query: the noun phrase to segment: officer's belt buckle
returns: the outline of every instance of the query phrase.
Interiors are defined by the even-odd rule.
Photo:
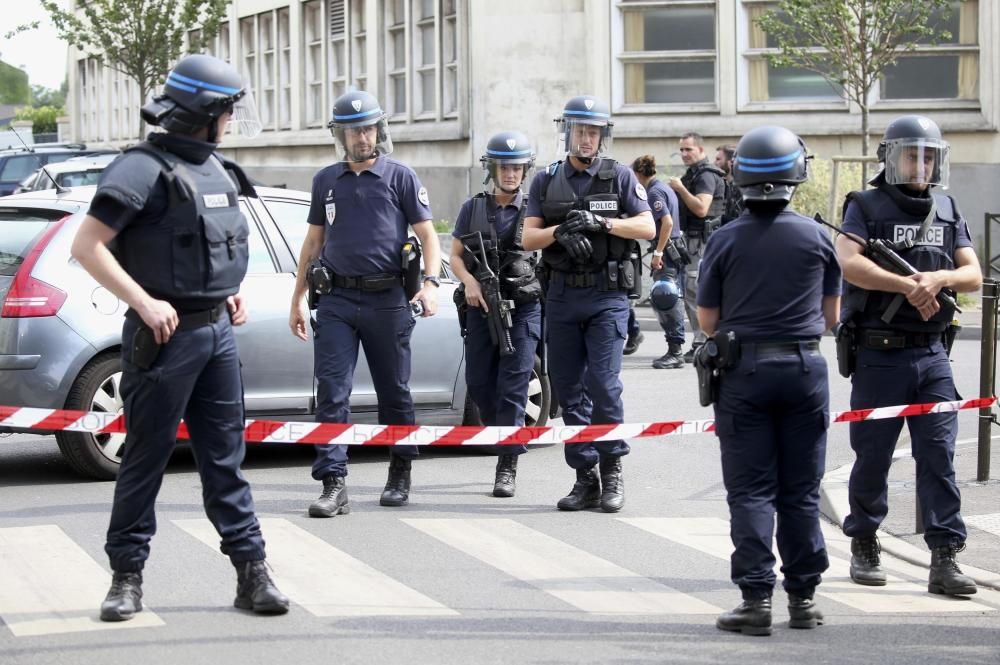
[[[888,332],[870,331],[864,331],[862,338],[862,343],[865,348],[876,350],[886,350],[905,349],[907,346],[907,340],[906,335]]]

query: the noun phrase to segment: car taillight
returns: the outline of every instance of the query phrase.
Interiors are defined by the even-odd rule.
[[[47,283],[32,277],[31,273],[41,254],[68,216],[50,225],[31,249],[18,269],[3,302],[0,317],[9,318],[42,317],[55,315],[65,301],[67,296],[65,292]]]

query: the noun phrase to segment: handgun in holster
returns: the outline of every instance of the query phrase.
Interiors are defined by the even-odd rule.
[[[683,236],[676,238],[671,238],[668,242],[664,249],[665,253],[676,266],[681,270],[691,262],[690,256]]]
[[[307,290],[307,299],[309,310],[315,310],[318,306],[319,299],[323,295],[328,295],[332,289],[332,273],[318,260],[312,263],[309,267],[306,274]]]
[[[851,322],[840,322],[835,329],[835,341],[838,369],[839,374],[845,378],[850,378],[856,368],[857,354],[857,338],[855,325]]]
[[[957,320],[953,320],[944,331],[943,336],[943,341],[946,352],[946,354],[950,357],[954,343],[962,329]]]
[[[130,361],[140,369],[144,371],[150,369],[158,356],[161,348],[160,344],[156,342],[154,333],[152,329],[143,323],[138,328],[133,338],[130,353]]]
[[[703,406],[708,406],[717,402],[719,397],[720,379],[725,370],[736,367],[740,359],[740,343],[733,331],[719,331],[696,350],[694,357],[694,364],[698,381],[699,403]]]
[[[416,237],[410,236],[403,244],[401,252],[401,268],[406,296],[408,300],[413,298],[419,291],[422,286],[421,255],[421,247]]]

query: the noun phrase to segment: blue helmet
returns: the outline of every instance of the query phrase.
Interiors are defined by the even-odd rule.
[[[496,186],[503,189],[498,170],[498,166],[511,165],[519,165],[523,166],[522,184],[535,164],[535,151],[529,140],[523,133],[516,131],[502,131],[492,136],[488,141],[485,153],[479,160],[486,174],[485,185],[492,179]]]
[[[759,201],[790,200],[796,186],[808,180],[808,157],[806,147],[802,139],[786,128],[777,126],[762,126],[750,130],[739,141],[735,158],[732,164],[733,183],[740,189],[744,201]]]
[[[613,124],[608,104],[592,96],[584,95],[571,98],[565,105],[561,116],[555,119],[557,125],[558,153],[568,154],[587,162],[596,157],[607,155],[611,152],[612,134]],[[595,144],[583,143],[573,138],[574,127],[587,126],[600,128],[600,134]]]
[[[346,161],[363,162],[381,155],[389,155],[393,149],[386,113],[382,110],[377,99],[367,91],[353,90],[338,97],[334,102],[331,120],[326,124]],[[347,136],[347,131],[373,125],[377,127],[373,144],[359,147],[350,145]]]
[[[667,312],[674,308],[680,297],[680,292],[676,282],[670,279],[662,279],[655,282],[650,292],[649,300],[653,308],[662,312]]]

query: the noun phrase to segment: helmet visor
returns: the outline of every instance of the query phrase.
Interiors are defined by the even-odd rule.
[[[246,87],[243,95],[236,101],[232,108],[232,115],[228,126],[233,133],[246,138],[254,138],[260,134],[263,128],[252,92]]]
[[[382,116],[377,121],[352,125],[328,124],[335,140],[337,152],[345,162],[364,162],[376,158],[380,155],[388,155],[392,153],[393,147],[386,118]]]
[[[483,184],[486,185],[485,193],[492,193],[493,188],[508,193],[514,193],[525,185],[534,166],[534,156],[503,158],[498,158],[487,155],[482,158],[481,162],[486,173],[486,177]],[[489,184],[492,179],[492,188]]]
[[[586,161],[598,157],[606,156],[612,152],[612,140],[611,123],[604,119],[563,119],[558,120],[557,154],[567,154]]]
[[[949,145],[944,140],[920,138],[902,138],[885,141],[884,179],[886,183],[893,185],[938,186],[944,188],[948,187],[949,171]]]

